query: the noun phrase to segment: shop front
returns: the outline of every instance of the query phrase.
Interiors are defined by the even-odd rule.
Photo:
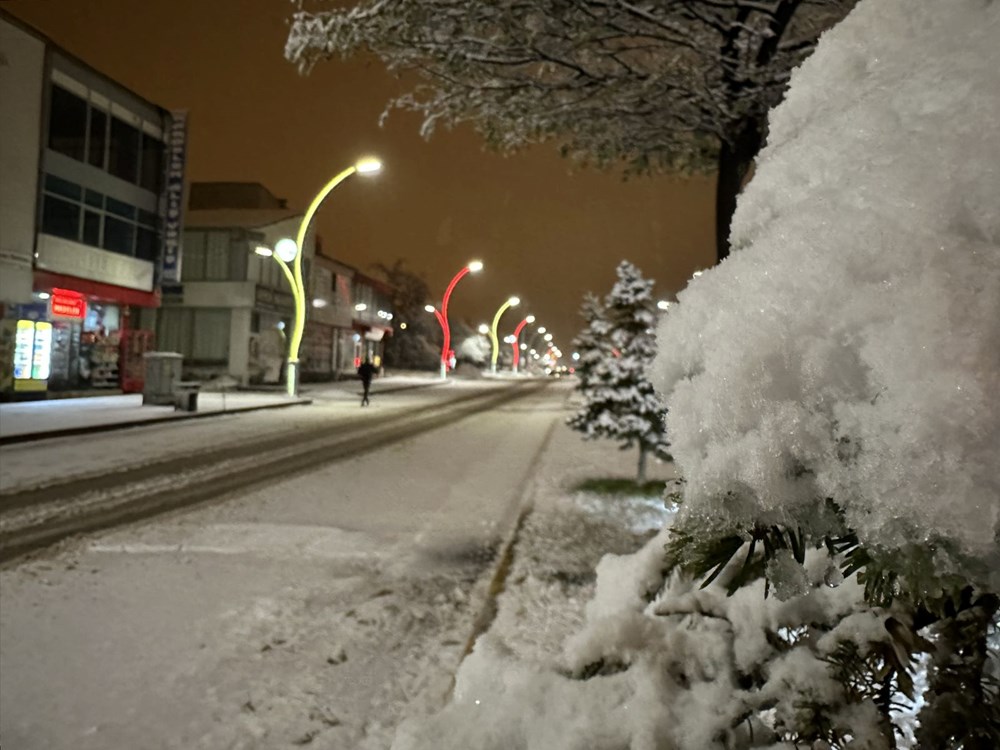
[[[34,302],[6,307],[0,331],[0,360],[8,372],[0,371],[0,386],[6,398],[26,399],[94,392],[141,392],[143,384],[143,354],[152,349],[153,333],[130,324],[139,308],[155,306],[157,299],[154,294],[46,272],[35,272]]]

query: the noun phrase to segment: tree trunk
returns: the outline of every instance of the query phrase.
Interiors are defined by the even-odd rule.
[[[648,452],[644,445],[640,445],[639,450],[639,454],[637,476],[637,482],[640,486],[646,481],[646,469]]]
[[[724,140],[720,147],[718,159],[718,172],[716,192],[716,232],[717,264],[729,255],[729,240],[730,226],[738,195],[755,157],[762,146],[762,136],[756,121],[747,121],[732,141]]]

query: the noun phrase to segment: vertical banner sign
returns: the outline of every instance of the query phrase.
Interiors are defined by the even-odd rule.
[[[187,126],[187,112],[182,110],[171,111],[171,124],[169,134],[166,185],[165,191],[166,203],[164,231],[164,243],[161,270],[161,283],[179,283],[181,279],[182,241],[185,188],[184,180],[186,156]]]

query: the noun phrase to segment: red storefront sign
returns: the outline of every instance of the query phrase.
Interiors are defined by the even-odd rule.
[[[68,290],[56,288],[52,290],[50,301],[51,316],[60,318],[81,319],[85,318],[86,308],[86,300],[81,294]]]

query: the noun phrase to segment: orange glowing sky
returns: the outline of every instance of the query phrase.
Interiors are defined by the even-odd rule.
[[[401,86],[376,59],[358,58],[321,64],[306,78],[282,57],[288,18],[294,7],[288,0],[3,0],[1,7],[36,28],[98,70],[164,107],[186,109],[190,112],[189,180],[258,181],[302,209],[328,178],[363,154],[377,154],[385,163],[385,171],[373,179],[352,178],[333,193],[316,218],[326,252],[369,273],[373,262],[401,259],[425,277],[438,297],[452,275],[472,258],[485,261],[484,273],[462,281],[451,300],[451,313],[476,324],[490,318],[511,293],[522,296],[521,314],[534,313],[565,351],[580,325],[577,311],[584,291],[608,292],[613,282],[615,264],[627,257],[657,282],[659,296],[678,291],[694,270],[712,265],[714,256],[713,177],[660,177],[623,180],[619,174],[576,169],[547,144],[508,158],[488,151],[472,128],[438,132],[429,142],[418,136],[418,117],[394,111],[382,129],[377,123],[387,101]],[[506,335],[520,317],[508,312],[501,327]]]

